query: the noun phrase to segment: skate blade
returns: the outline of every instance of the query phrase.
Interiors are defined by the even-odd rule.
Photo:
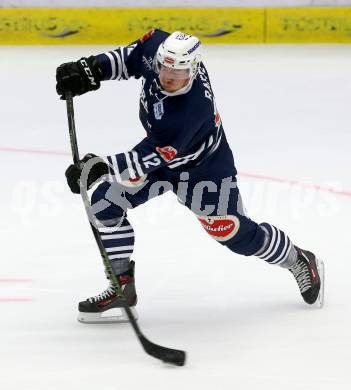
[[[320,279],[320,289],[318,297],[316,302],[316,306],[320,308],[322,308],[324,304],[324,290],[325,278],[324,273],[325,275],[324,268],[324,262],[320,259],[316,259],[316,262],[319,275]]]
[[[79,312],[77,320],[82,323],[93,324],[119,323],[123,323],[130,322],[124,310],[118,308],[114,308],[101,313],[91,313]],[[138,315],[134,307],[130,307],[131,311],[133,315],[136,320],[138,319]]]

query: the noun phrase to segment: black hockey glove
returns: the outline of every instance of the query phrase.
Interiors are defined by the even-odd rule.
[[[73,193],[79,194],[80,192],[79,180],[81,179],[81,174],[85,165],[90,159],[98,157],[93,154],[86,154],[82,160],[80,160],[78,164],[73,164],[68,167],[65,173],[68,185]],[[87,182],[88,189],[90,189],[93,183],[99,179],[103,176],[108,173],[108,166],[103,160],[99,158],[99,161],[95,162],[90,169],[88,174],[88,178],[82,178],[85,185]]]
[[[64,101],[65,97],[65,93],[68,91],[72,91],[72,96],[81,95],[89,91],[97,90],[100,86],[100,82],[102,79],[102,73],[95,57],[91,55],[88,59],[84,57],[76,62],[65,63],[59,66],[56,71],[56,82],[57,80],[56,89],[58,94]]]

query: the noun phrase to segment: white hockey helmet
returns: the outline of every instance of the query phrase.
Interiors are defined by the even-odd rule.
[[[179,31],[176,31],[166,38],[166,40],[159,45],[155,59],[156,70],[159,74],[161,66],[179,70],[188,70],[189,81],[190,85],[196,76],[199,64],[202,57],[200,51],[201,42],[197,37],[186,34]]]

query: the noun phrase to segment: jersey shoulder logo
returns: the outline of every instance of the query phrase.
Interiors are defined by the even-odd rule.
[[[154,34],[155,30],[156,29],[153,29],[151,30],[146,33],[140,38],[140,42],[143,43],[146,41]]]
[[[172,160],[176,157],[177,153],[177,151],[174,147],[170,146],[167,146],[163,147],[156,147],[157,152],[158,152],[165,161],[168,162]]]
[[[142,59],[142,61],[148,70],[152,70],[152,66],[153,60],[151,56],[148,58],[146,58],[143,54]]]

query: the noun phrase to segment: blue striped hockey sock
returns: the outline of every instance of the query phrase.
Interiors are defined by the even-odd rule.
[[[296,262],[297,258],[297,254],[296,250],[294,246],[291,242],[289,238],[285,233],[274,226],[267,223],[263,223],[259,225],[265,233],[265,238],[264,243],[262,247],[255,255],[262,259],[271,264],[279,265],[285,268],[291,268]]]
[[[98,228],[99,233],[108,256],[111,262],[112,268],[115,274],[118,275],[128,272],[129,268],[130,256],[132,255],[134,247],[134,231],[128,220],[125,218],[120,227],[118,223],[113,226],[103,227]],[[105,226],[106,221],[104,221]]]

